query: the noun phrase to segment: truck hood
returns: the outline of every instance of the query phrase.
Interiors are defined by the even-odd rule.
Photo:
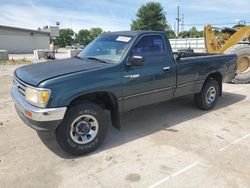
[[[93,60],[83,59],[71,58],[69,59],[57,60],[28,65],[20,67],[16,69],[14,74],[21,80],[26,83],[34,86],[38,86],[38,84],[45,80],[46,80],[59,76],[77,72],[84,71],[92,70],[104,67],[110,66],[112,64],[107,64]]]

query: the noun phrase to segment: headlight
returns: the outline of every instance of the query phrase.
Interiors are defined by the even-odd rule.
[[[45,107],[45,106],[47,103],[50,97],[51,90],[47,89],[37,88],[39,89],[27,87],[25,90],[25,97],[27,101],[36,106],[41,107]]]

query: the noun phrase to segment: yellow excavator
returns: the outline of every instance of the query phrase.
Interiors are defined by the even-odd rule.
[[[236,75],[232,82],[242,84],[246,83],[250,83],[250,26],[244,26],[232,28],[224,28],[220,29],[213,27],[210,25],[206,25],[204,28],[205,47],[207,53],[217,54],[221,53],[228,54],[236,54],[237,56],[237,70]]]

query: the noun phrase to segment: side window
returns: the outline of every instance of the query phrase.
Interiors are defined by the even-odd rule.
[[[164,53],[164,43],[162,37],[163,36],[157,35],[148,35],[150,36],[145,36],[141,38],[134,48],[133,50],[133,54],[138,55],[146,55],[150,53],[150,54],[154,53],[160,54]]]

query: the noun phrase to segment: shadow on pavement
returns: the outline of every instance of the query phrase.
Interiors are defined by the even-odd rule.
[[[141,138],[162,130],[165,130],[174,134],[179,131],[174,128],[174,126],[185,121],[201,116],[201,115],[227,107],[245,99],[246,96],[234,93],[224,92],[222,96],[219,99],[215,108],[209,111],[205,111],[198,109],[194,106],[193,100],[193,96],[187,96],[178,98],[174,101],[170,101],[152,105],[141,108],[128,112],[124,113],[121,119],[121,131],[117,130],[111,126],[109,127],[109,131],[105,140],[101,147],[95,151],[89,154],[84,156],[79,157],[83,157],[97,153],[104,150],[124,144],[139,138]],[[53,133],[47,133],[40,132],[38,135],[44,144],[53,152],[60,157],[68,159],[77,158],[76,156],[72,156],[64,152],[59,146],[56,141],[55,137]]]

